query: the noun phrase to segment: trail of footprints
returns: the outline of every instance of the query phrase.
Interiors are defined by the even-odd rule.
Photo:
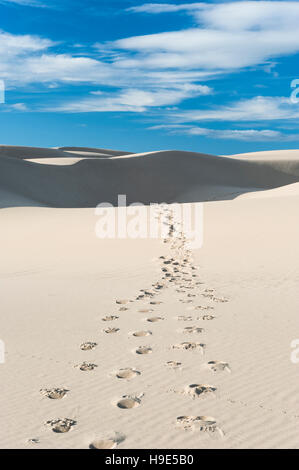
[[[187,291],[204,284],[197,279],[196,268],[192,263],[190,250],[186,248],[186,240],[182,231],[176,226],[172,210],[163,207],[157,215],[161,222],[162,216],[169,229],[168,235],[163,242],[170,245],[171,257],[160,256],[161,278],[148,289],[142,289],[134,300],[124,299],[116,299],[118,313],[103,317],[102,321],[107,324],[102,330],[103,334],[116,335],[121,330],[116,326],[107,326],[113,322],[117,322],[120,313],[129,310],[131,304],[135,302],[146,302],[147,306],[140,307],[138,311],[148,315],[145,319],[148,324],[163,322],[166,318],[154,314],[155,307],[163,303],[155,298],[162,290],[173,286],[179,297],[179,303],[190,305],[187,309],[192,310],[194,314],[179,315],[176,320],[183,325],[179,332],[184,336],[189,335],[195,337],[203,333],[204,328],[194,325],[190,326],[184,322],[211,321],[216,319],[213,306],[194,305],[196,295]],[[211,436],[223,436],[223,432],[214,418],[207,416],[178,416],[175,420],[175,424],[179,430],[204,432]],[[186,395],[194,399],[214,395],[217,388],[209,384],[188,384],[183,390],[171,390],[175,393]],[[125,435],[118,433],[111,435],[104,435],[96,439],[88,445],[90,449],[113,449],[125,440]],[[74,420],[69,418],[55,418],[44,423],[55,433],[67,433],[78,423]],[[129,410],[141,406],[144,394],[135,395],[123,395],[114,404],[119,410]],[[191,340],[172,345],[169,350],[198,351],[203,355],[207,345],[199,341]],[[41,389],[40,394],[51,400],[61,400],[68,396],[69,390],[65,388]],[[126,381],[134,379],[141,375],[140,371],[134,368],[123,368],[113,372],[115,378]],[[214,373],[225,372],[230,372],[229,363],[215,360],[204,363],[203,368]],[[209,301],[218,302],[228,302],[226,298],[216,296],[213,289],[204,289],[200,295]],[[82,372],[91,372],[98,368],[97,364],[84,361],[74,366]],[[153,353],[151,344],[135,346],[133,352],[138,355],[149,355]],[[152,330],[137,330],[128,334],[137,338],[151,337]],[[82,352],[93,350],[99,345],[95,342],[87,341],[79,345]],[[165,363],[167,369],[177,370],[183,368],[182,362],[172,360]],[[30,443],[38,443],[40,439],[29,439]]]

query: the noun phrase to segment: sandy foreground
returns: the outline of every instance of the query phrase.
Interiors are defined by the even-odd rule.
[[[0,365],[0,448],[88,448],[93,444],[99,447],[140,448],[299,448],[298,364],[291,362],[291,342],[299,337],[298,315],[299,251],[299,151],[294,150],[221,157],[184,152],[161,152],[137,154],[99,149],[44,149],[1,146],[0,151],[0,244],[2,248],[0,268],[0,338],[5,344],[5,362]],[[115,203],[118,194],[127,194],[127,202],[159,203],[156,216],[167,229],[165,239],[100,239],[94,230],[99,217],[94,210],[99,202]],[[185,238],[179,222],[162,202],[196,206],[203,202],[203,246],[192,249]]]

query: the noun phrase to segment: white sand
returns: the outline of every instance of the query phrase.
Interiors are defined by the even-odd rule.
[[[104,445],[126,448],[299,448],[298,365],[292,364],[290,342],[298,337],[299,225],[299,151],[266,152],[228,157],[209,156],[187,152],[163,152],[136,154],[98,149],[39,149],[1,146],[0,151],[0,242],[2,249],[0,268],[1,309],[0,314],[0,337],[6,344],[6,362],[0,365],[1,394],[0,419],[0,448],[87,448],[95,440],[105,440]],[[101,240],[95,236],[95,205],[102,201],[115,202],[117,194],[128,194],[128,202],[204,202],[204,245],[190,254],[176,242],[164,243],[160,240]],[[138,298],[141,289],[153,290],[152,284],[174,270],[179,279],[162,279],[164,286],[152,297]],[[204,365],[213,360],[227,362],[231,370],[213,372]],[[172,349],[184,342],[206,344],[205,351]],[[45,390],[68,389],[63,399],[49,399]],[[132,367],[131,380],[116,378],[117,371]],[[182,416],[209,416],[209,422],[176,419]],[[187,388],[192,384],[211,386],[217,390],[199,394],[200,387]],[[97,365],[93,371],[81,371],[77,366],[85,362]],[[68,419],[59,428],[70,432],[54,433],[56,419]],[[124,395],[131,397],[125,404],[134,407],[122,410],[117,405]],[[152,353],[138,355],[135,351],[139,346],[150,346]],[[95,349],[82,351],[79,346],[86,342],[97,343]],[[172,258],[181,264],[165,264],[161,257]],[[179,368],[167,367],[169,360],[181,363]],[[116,320],[103,322],[105,316],[118,316]],[[132,334],[148,331],[153,334],[137,337]],[[104,333],[107,328],[120,329],[115,333]],[[185,332],[186,327],[195,327],[195,333]],[[150,317],[161,317],[161,321],[149,322]],[[133,301],[117,305],[116,299]],[[203,315],[213,315],[215,319],[203,320]],[[210,310],[195,309],[200,306],[214,308]],[[152,305],[150,301],[164,302]]]

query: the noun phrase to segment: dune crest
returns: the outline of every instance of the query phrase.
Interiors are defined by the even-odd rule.
[[[3,197],[2,208],[8,205],[22,205],[31,200],[31,205],[63,208],[82,207],[94,207],[101,202],[108,202],[117,205],[117,194],[126,194],[128,203],[140,202],[146,204],[167,202],[193,202],[228,199],[232,199],[237,195],[255,190],[265,190],[299,182],[299,151],[279,151],[267,157],[265,152],[251,156],[247,154],[229,157],[209,155],[199,153],[170,150],[135,154],[111,150],[90,148],[64,147],[53,149],[26,147],[0,146],[0,190],[14,195],[12,204],[7,203],[7,197]]]

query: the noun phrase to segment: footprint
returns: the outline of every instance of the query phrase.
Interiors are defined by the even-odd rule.
[[[134,332],[133,335],[135,337],[145,337],[153,334],[152,333],[151,331],[136,331],[138,332]]]
[[[138,296],[137,295],[136,300],[143,300],[145,297],[146,296],[142,294]]]
[[[98,450],[107,450],[116,448],[119,444],[125,440],[125,436],[123,434],[119,433],[114,433],[114,434],[94,439],[89,446],[89,449]]]
[[[221,298],[216,297],[212,294],[204,293],[200,295],[202,295],[202,296],[211,300],[215,302],[221,303],[225,303],[229,301],[228,299],[223,297]]]
[[[121,307],[120,306],[119,311],[126,311],[130,309],[127,307]]]
[[[230,373],[231,371],[230,367],[228,363],[223,361],[209,361],[205,366],[210,370],[214,372],[220,372],[225,371]]]
[[[173,349],[186,350],[200,350],[203,355],[204,350],[206,347],[206,345],[201,343],[191,342],[185,342],[172,346]]]
[[[29,438],[27,442],[30,444],[39,444],[40,442],[41,441],[37,438],[31,438],[30,440]]]
[[[229,299],[223,297],[221,298],[214,297],[213,300],[215,302],[221,303],[225,303],[229,302]]]
[[[102,330],[107,334],[113,334],[119,332],[120,330],[119,328],[115,328],[109,327],[109,328]]]
[[[150,304],[153,305],[158,305],[164,303],[161,301],[151,301]]]
[[[192,316],[184,316],[182,315],[177,317],[178,321],[192,321],[194,320]]]
[[[81,365],[77,366],[82,371],[91,371],[95,369],[97,367],[98,367],[96,364],[83,362]]]
[[[144,355],[151,354],[153,352],[151,347],[147,346],[142,346],[138,347],[135,351],[136,353],[140,355]]]
[[[139,310],[138,311],[138,312],[143,313],[148,313],[153,312],[153,309],[141,309]]]
[[[125,304],[129,303],[129,300],[127,299],[117,299],[116,302],[118,304]]]
[[[210,306],[195,306],[194,309],[197,310],[202,310],[206,311],[210,310],[214,310],[214,307]]]
[[[97,343],[91,342],[86,342],[82,344],[81,343],[80,349],[83,351],[93,350],[97,345]]]
[[[61,418],[57,419],[56,419],[48,421],[44,424],[52,426],[51,427],[53,432],[58,433],[65,433],[70,431],[72,427],[76,425],[78,423],[77,422],[71,419],[67,418],[59,419]]]
[[[120,318],[118,316],[110,315],[112,316],[107,316],[103,318],[102,317],[102,321],[107,322],[114,321]]]
[[[142,374],[141,373],[141,372],[133,368],[124,368],[126,369],[121,369],[116,373],[116,377],[120,379],[123,379],[130,380]]]
[[[147,318],[147,321],[153,323],[158,322],[164,320],[164,318],[162,317],[158,317],[159,316],[155,317],[151,317]]]
[[[215,319],[216,317],[212,315],[204,315],[200,318],[205,321],[209,321]]]
[[[168,361],[167,363],[166,361],[166,366],[173,369],[177,369],[181,368],[182,364],[181,362],[173,361]]]
[[[178,316],[178,321],[196,321],[202,319],[199,317],[193,317],[190,315],[182,315]]]
[[[193,327],[187,327],[183,329],[183,333],[192,334],[196,333],[197,334],[201,333],[205,330],[202,328],[198,328],[200,327],[191,326]]]
[[[142,292],[144,296],[149,296],[151,297],[155,295],[155,294],[156,293],[149,290],[143,289],[142,288],[140,292]]]
[[[177,422],[177,426],[183,428],[184,430],[188,430],[204,432],[213,433],[217,432],[222,438],[224,435],[223,431],[218,427],[217,422],[214,417],[206,416],[178,416],[176,422]]]
[[[183,393],[190,395],[191,395],[193,399],[198,398],[196,397],[201,397],[208,394],[213,393],[217,390],[214,386],[203,384],[189,384],[185,389]]]
[[[153,288],[156,290],[160,290],[164,288],[165,288],[165,284],[157,282],[156,284],[153,284]]]
[[[116,406],[121,409],[130,409],[138,407],[141,403],[141,399],[143,395],[142,393],[141,395],[137,396],[125,395],[117,402]]]
[[[69,391],[68,389],[64,389],[55,388],[51,389],[43,389],[39,391],[43,394],[41,395],[43,395],[50,399],[60,399],[64,398]]]

